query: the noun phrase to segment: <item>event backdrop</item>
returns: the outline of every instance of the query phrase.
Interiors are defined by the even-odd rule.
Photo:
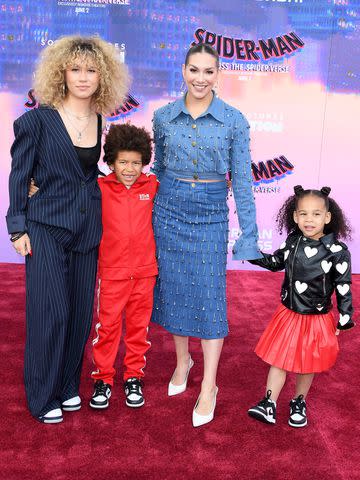
[[[221,57],[221,79],[218,93],[221,98],[241,110],[250,121],[253,179],[253,190],[255,195],[261,248],[269,253],[283,241],[275,229],[274,216],[285,198],[292,193],[292,187],[298,183],[306,187],[331,186],[333,195],[344,208],[354,228],[354,239],[349,244],[352,251],[354,272],[360,272],[359,223],[359,164],[360,72],[360,0],[209,0],[205,1],[191,0],[168,1],[162,0],[0,0],[1,34],[0,38],[1,186],[0,262],[21,262],[9,243],[4,220],[8,203],[7,184],[11,161],[9,151],[13,139],[12,122],[27,109],[36,108],[36,99],[31,91],[32,74],[38,53],[62,35],[70,34],[99,35],[117,46],[119,54],[129,67],[132,77],[132,84],[127,104],[113,113],[108,122],[130,122],[150,128],[154,109],[184,94],[180,67],[190,43],[206,42],[214,45]],[[230,198],[230,225],[229,252],[238,232],[233,202]],[[229,268],[254,268],[247,263],[233,262],[229,254]],[[106,170],[102,161],[99,168]]]

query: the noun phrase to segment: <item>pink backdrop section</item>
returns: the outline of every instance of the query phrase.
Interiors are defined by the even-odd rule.
[[[7,233],[5,218],[9,202],[8,191],[8,179],[10,171],[11,159],[9,151],[14,138],[13,131],[13,121],[24,112],[24,105],[25,97],[20,95],[16,95],[8,93],[0,92],[0,110],[2,114],[1,120],[2,124],[0,130],[0,147],[1,151],[0,166],[0,216],[2,220],[0,224],[0,262],[9,262],[22,263],[23,259],[16,254],[9,241],[9,237]]]

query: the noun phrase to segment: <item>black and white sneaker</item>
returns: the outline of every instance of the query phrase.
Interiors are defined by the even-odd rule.
[[[274,424],[276,423],[276,402],[270,399],[272,391],[268,390],[265,397],[255,406],[249,409],[248,412],[249,416],[265,423]]]
[[[73,397],[72,397],[64,401],[63,401],[61,406],[62,410],[70,412],[80,410],[81,406],[81,400],[79,396],[78,395]]]
[[[126,404],[127,406],[135,408],[143,406],[145,402],[142,391],[143,383],[139,378],[134,377],[128,379],[124,384],[124,389],[126,397]]]
[[[61,423],[63,420],[62,412],[60,408],[56,408],[46,413],[45,415],[38,417],[39,421],[49,424]]]
[[[306,403],[303,395],[300,395],[294,399],[290,400],[290,414],[288,422],[290,426],[298,428],[301,427],[305,427],[307,424],[306,407]]]
[[[90,401],[90,406],[95,409],[103,409],[108,408],[109,404],[109,400],[111,396],[111,385],[103,382],[103,380],[96,380],[94,387],[94,392],[92,397]]]

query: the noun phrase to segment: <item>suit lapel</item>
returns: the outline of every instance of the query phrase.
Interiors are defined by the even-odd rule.
[[[81,177],[86,178],[81,167],[80,162],[75,149],[72,143],[71,139],[61,118],[57,110],[50,108],[39,108],[38,110],[40,114],[45,120],[46,127],[51,133],[50,137],[52,141],[58,145],[67,159],[72,163],[75,168],[77,172]]]

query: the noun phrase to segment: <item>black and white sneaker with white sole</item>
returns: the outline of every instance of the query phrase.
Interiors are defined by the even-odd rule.
[[[94,392],[90,401],[90,406],[95,409],[103,409],[108,408],[109,404],[109,400],[111,396],[111,385],[103,382],[103,380],[96,380],[94,387]]]
[[[133,408],[137,408],[143,406],[145,402],[142,391],[143,383],[139,378],[134,377],[128,379],[124,384],[124,389],[126,397],[126,405]]]
[[[51,410],[44,415],[37,418],[42,422],[44,423],[49,424],[61,423],[63,420],[62,411],[59,407],[55,409]]]
[[[270,424],[276,424],[276,402],[271,399],[272,390],[268,390],[265,397],[255,406],[250,408],[248,411],[249,416],[257,420]]]
[[[80,410],[81,406],[81,400],[79,396],[78,395],[73,397],[72,397],[64,401],[63,401],[61,406],[62,410],[70,412]]]
[[[300,395],[294,399],[290,400],[290,414],[288,424],[293,427],[298,428],[305,427],[307,424],[306,407],[306,403],[303,395]]]

